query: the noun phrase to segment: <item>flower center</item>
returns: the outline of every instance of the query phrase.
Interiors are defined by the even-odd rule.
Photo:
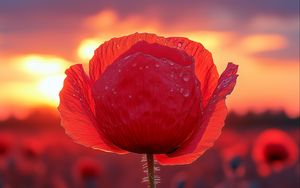
[[[278,162],[282,162],[286,161],[288,157],[288,153],[287,149],[283,146],[279,144],[277,144],[273,143],[275,144],[270,144],[266,146],[265,151],[266,158],[268,163],[272,164]]]

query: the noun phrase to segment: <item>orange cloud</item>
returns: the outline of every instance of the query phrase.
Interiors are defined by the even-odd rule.
[[[249,35],[242,39],[241,46],[246,53],[253,53],[278,50],[285,48],[287,45],[287,39],[283,36],[275,34],[255,34],[253,35]]]

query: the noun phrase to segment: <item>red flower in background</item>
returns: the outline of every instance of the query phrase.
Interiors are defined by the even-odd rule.
[[[62,124],[68,134],[76,142],[92,148],[104,151],[122,154],[129,152],[154,154],[159,163],[167,165],[174,164],[187,164],[193,162],[209,148],[220,135],[227,112],[225,101],[226,96],[232,92],[236,82],[237,65],[230,63],[220,77],[213,62],[211,54],[200,44],[184,38],[176,37],[166,38],[147,33],[143,34],[136,33],[131,35],[119,38],[114,38],[100,46],[96,51],[89,65],[89,76],[85,74],[82,65],[73,65],[66,72],[67,76],[64,82],[64,86],[60,94],[60,104],[58,108],[61,114]]]
[[[36,140],[34,139],[27,139],[22,142],[20,150],[21,152],[22,157],[26,160],[33,161],[38,160],[41,156],[43,152],[43,146],[41,142],[36,142]]]
[[[11,149],[11,142],[9,138],[5,135],[0,135],[0,158],[3,157],[4,157],[8,154],[10,149]]]
[[[257,165],[259,174],[263,176],[269,175],[271,171],[281,171],[284,167],[292,165],[297,160],[298,152],[297,146],[293,140],[283,131],[274,129],[269,130],[265,131],[259,135],[256,141],[253,149],[252,156],[255,161]]]
[[[77,161],[77,163],[75,165],[75,176],[81,180],[92,179],[97,179],[100,175],[102,170],[98,162],[89,158],[84,158]]]
[[[102,169],[100,165],[97,161],[90,158],[82,158],[77,161],[74,167],[74,175],[76,187],[84,187],[82,188],[102,187],[102,185],[100,186],[100,182],[99,179],[102,174]]]
[[[1,133],[0,136],[0,174],[1,176],[1,171],[7,168],[8,164],[7,161],[10,156],[12,152],[13,146],[13,139],[10,135]]]
[[[222,150],[222,155],[224,163],[224,171],[228,178],[233,178],[231,177],[237,178],[235,177],[240,177],[244,176],[245,172],[245,170],[244,161],[248,153],[248,148],[247,144],[243,142],[244,143],[239,143],[226,148]]]

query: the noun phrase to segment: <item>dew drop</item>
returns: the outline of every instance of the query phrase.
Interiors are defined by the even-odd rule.
[[[118,69],[119,74],[121,71],[121,69]]]
[[[140,70],[144,69],[142,68],[144,67],[139,67]]]
[[[108,86],[104,86],[106,87],[103,89],[108,90]]]
[[[170,61],[169,62],[169,63],[172,67],[174,64],[174,62]]]
[[[182,43],[180,41],[177,45],[177,48],[181,48],[182,47]]]
[[[150,68],[148,67],[150,66],[145,66],[146,69]]]
[[[190,95],[189,90],[184,90],[182,94],[183,94],[184,97],[188,97]]]
[[[159,64],[155,64],[155,68],[156,66],[157,68],[161,66]]]
[[[184,90],[183,88],[180,88],[180,93],[182,94]]]
[[[132,95],[127,96],[131,99],[132,97]]]
[[[183,80],[186,82],[190,80],[190,75],[188,74],[184,74],[183,76]]]
[[[171,87],[170,92],[174,92],[174,89],[172,88]]]
[[[131,67],[136,67],[137,64],[135,63],[131,65],[133,66]]]

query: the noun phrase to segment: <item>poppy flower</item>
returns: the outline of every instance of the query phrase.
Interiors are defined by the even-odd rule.
[[[5,137],[1,135],[0,136],[0,158],[3,157],[5,157],[8,153],[10,149],[10,144],[9,140]]]
[[[187,187],[188,178],[188,174],[184,172],[177,172],[174,176],[171,181],[171,186],[169,187],[176,188],[183,188]]]
[[[12,139],[11,135],[7,134],[3,133],[5,134],[0,134],[0,172],[5,169],[8,168],[8,162],[11,158],[12,150],[13,142],[12,144]]]
[[[41,155],[43,151],[43,147],[42,147],[41,143],[37,143],[36,140],[32,139],[27,139],[25,140],[24,140],[21,146],[23,146],[20,149],[22,157],[26,160],[33,161],[38,160]]]
[[[255,142],[252,154],[252,156],[257,165],[258,171],[260,175],[265,176],[269,175],[273,171],[279,171],[286,167],[291,165],[297,161],[298,151],[297,146],[293,140],[284,132],[280,130],[275,129],[271,129],[263,132],[259,135]]]
[[[224,169],[225,173],[228,178],[237,177],[241,177],[245,174],[245,170],[244,161],[248,153],[247,151],[247,147],[246,143],[239,143],[227,148],[226,148],[222,151],[222,155],[224,163]]]
[[[66,70],[66,78],[60,94],[60,104],[58,108],[61,115],[61,122],[67,134],[76,142],[95,149],[120,154],[131,152],[153,154],[156,160],[162,165],[188,164],[193,162],[209,148],[211,147],[221,132],[227,112],[225,101],[226,96],[232,92],[236,82],[238,66],[230,62],[225,71],[219,76],[210,52],[204,48],[201,44],[182,37],[174,37],[166,38],[146,33],[136,33],[131,35],[109,40],[96,49],[93,57],[89,63],[89,76],[85,73],[81,64],[74,65]]]
[[[98,162],[88,158],[84,158],[80,160],[79,160],[75,166],[75,175],[80,178],[82,179],[95,178],[96,178],[101,175],[100,174],[101,170],[99,165]]]
[[[100,183],[96,181],[100,176],[102,172],[102,170],[100,167],[98,162],[89,158],[84,158],[79,160],[78,160],[74,168],[74,175],[78,183],[78,185],[81,184],[83,184],[83,186],[78,186],[81,187],[99,187],[96,185]]]

